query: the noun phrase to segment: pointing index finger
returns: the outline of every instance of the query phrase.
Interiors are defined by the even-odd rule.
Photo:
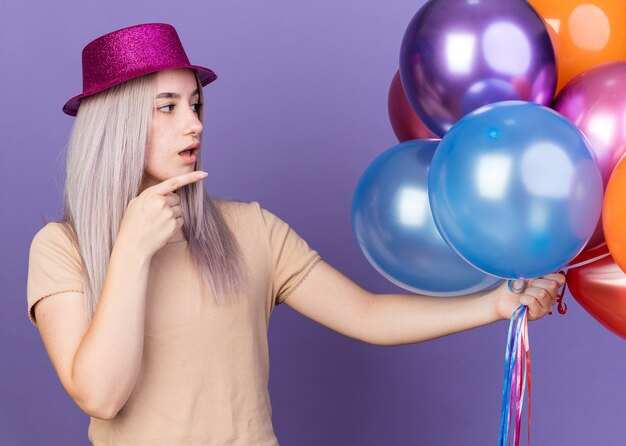
[[[201,171],[195,171],[189,173],[173,177],[158,184],[153,187],[155,192],[159,194],[164,195],[175,191],[186,185],[196,182],[207,177],[208,173]]]

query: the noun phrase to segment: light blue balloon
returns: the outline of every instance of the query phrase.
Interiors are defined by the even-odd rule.
[[[397,145],[377,157],[363,174],[357,186],[352,205],[352,224],[357,243],[363,254],[376,270],[393,283],[411,292],[440,296],[464,295],[486,289],[501,283],[500,279],[483,274],[461,259],[443,240],[436,229],[430,209],[427,187],[429,167],[439,140],[414,140]]]
[[[590,146],[580,131],[561,114],[537,104],[518,101],[507,101],[487,105],[467,115],[454,125],[442,140],[434,156],[429,176],[429,196],[436,224],[442,236],[459,255],[479,269],[489,274],[508,279],[537,277],[559,270],[581,251],[593,233],[600,216],[603,192],[602,179]]]

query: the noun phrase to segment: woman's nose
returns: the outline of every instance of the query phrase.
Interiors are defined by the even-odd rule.
[[[197,114],[190,108],[188,121],[186,125],[187,129],[188,134],[189,133],[200,135],[203,129],[203,125]]]

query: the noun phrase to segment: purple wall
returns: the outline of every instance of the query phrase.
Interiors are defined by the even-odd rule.
[[[357,250],[350,227],[350,204],[356,181],[372,159],[396,142],[388,121],[386,103],[388,86],[396,70],[401,36],[422,0],[370,1],[183,1],[87,2],[75,0],[60,2],[3,2],[0,12],[0,84],[2,91],[0,166],[1,281],[3,309],[0,313],[0,445],[86,445],[87,419],[64,392],[50,364],[36,329],[27,321],[25,295],[29,243],[45,218],[52,219],[60,216],[64,160],[60,155],[73,120],[60,111],[65,100],[81,91],[80,50],[89,40],[109,31],[141,22],[166,21],[177,27],[192,62],[213,68],[221,78],[206,89],[205,147],[210,175],[205,184],[215,196],[258,201],[290,223],[326,260],[366,288],[378,292],[400,291],[377,275]],[[276,431],[283,445],[493,445],[497,438],[507,324],[501,324],[414,346],[380,348],[363,344],[335,334],[283,306],[273,316],[270,332],[271,386]],[[626,361],[623,341],[600,326],[568,295],[569,313],[565,317],[555,314],[531,325],[533,389],[533,445],[619,445],[626,437],[625,379]]]

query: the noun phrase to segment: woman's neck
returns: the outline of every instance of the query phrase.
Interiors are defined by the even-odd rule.
[[[179,228],[168,241],[168,243],[170,243],[182,241],[186,240],[186,238],[181,228],[180,230]]]

